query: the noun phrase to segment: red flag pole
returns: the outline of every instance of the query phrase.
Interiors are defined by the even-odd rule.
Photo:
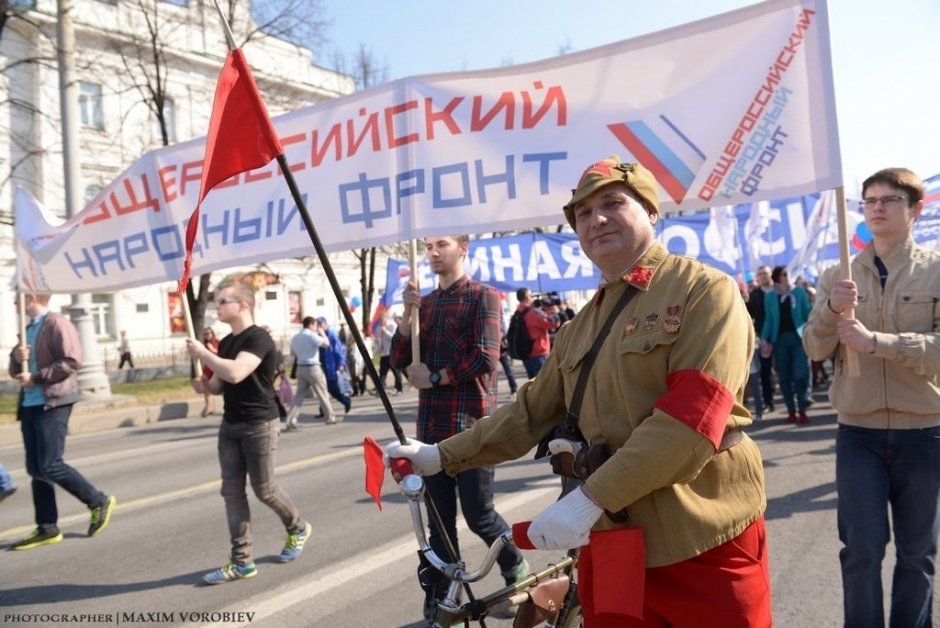
[[[399,442],[405,444],[406,438],[403,430],[395,414],[385,388],[381,385],[378,373],[369,355],[361,333],[348,306],[331,264],[323,246],[285,156],[281,154],[276,158],[280,167],[281,172],[290,190],[294,201],[334,294],[339,304],[344,319],[353,336],[358,349],[364,358],[366,369],[376,388]]]

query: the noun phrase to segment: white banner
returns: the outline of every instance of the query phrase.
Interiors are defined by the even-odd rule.
[[[723,15],[603,47],[525,65],[489,70],[408,78],[277,117],[274,122],[320,238],[327,250],[343,250],[432,235],[510,230],[563,223],[561,208],[585,167],[611,154],[646,165],[658,176],[663,213],[797,196],[841,185],[841,168],[831,72],[827,8],[824,0],[773,0]],[[204,138],[146,153],[62,228],[43,225],[34,200],[17,195],[16,220],[24,285],[53,292],[100,292],[180,278],[185,224],[199,194]],[[312,246],[286,186],[273,163],[217,186],[204,201],[192,274],[266,260],[314,254]]]

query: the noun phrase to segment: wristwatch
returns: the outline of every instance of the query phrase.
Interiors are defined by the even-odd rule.
[[[440,371],[435,371],[429,374],[429,381],[432,387],[436,387],[440,384],[441,380],[441,376]]]

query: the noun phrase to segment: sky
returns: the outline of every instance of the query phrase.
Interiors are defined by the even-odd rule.
[[[754,4],[747,0],[639,0],[597,4],[560,0],[521,2],[514,0],[476,0],[467,3],[444,0],[319,0],[326,19],[331,21],[326,49],[314,60],[324,66],[335,50],[351,62],[364,44],[378,64],[387,68],[389,79],[448,71],[468,71],[525,63],[621,41]],[[884,167],[904,165],[924,178],[940,173],[940,0],[828,0],[834,79],[844,182],[847,196],[853,196],[867,176]]]

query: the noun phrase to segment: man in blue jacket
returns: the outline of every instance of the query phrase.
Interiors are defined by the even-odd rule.
[[[346,353],[344,344],[329,324],[325,317],[321,316],[316,319],[320,330],[329,340],[329,346],[320,347],[320,362],[326,378],[328,391],[331,396],[343,404],[345,413],[348,414],[351,408],[351,398],[340,389],[338,370],[346,370]]]

